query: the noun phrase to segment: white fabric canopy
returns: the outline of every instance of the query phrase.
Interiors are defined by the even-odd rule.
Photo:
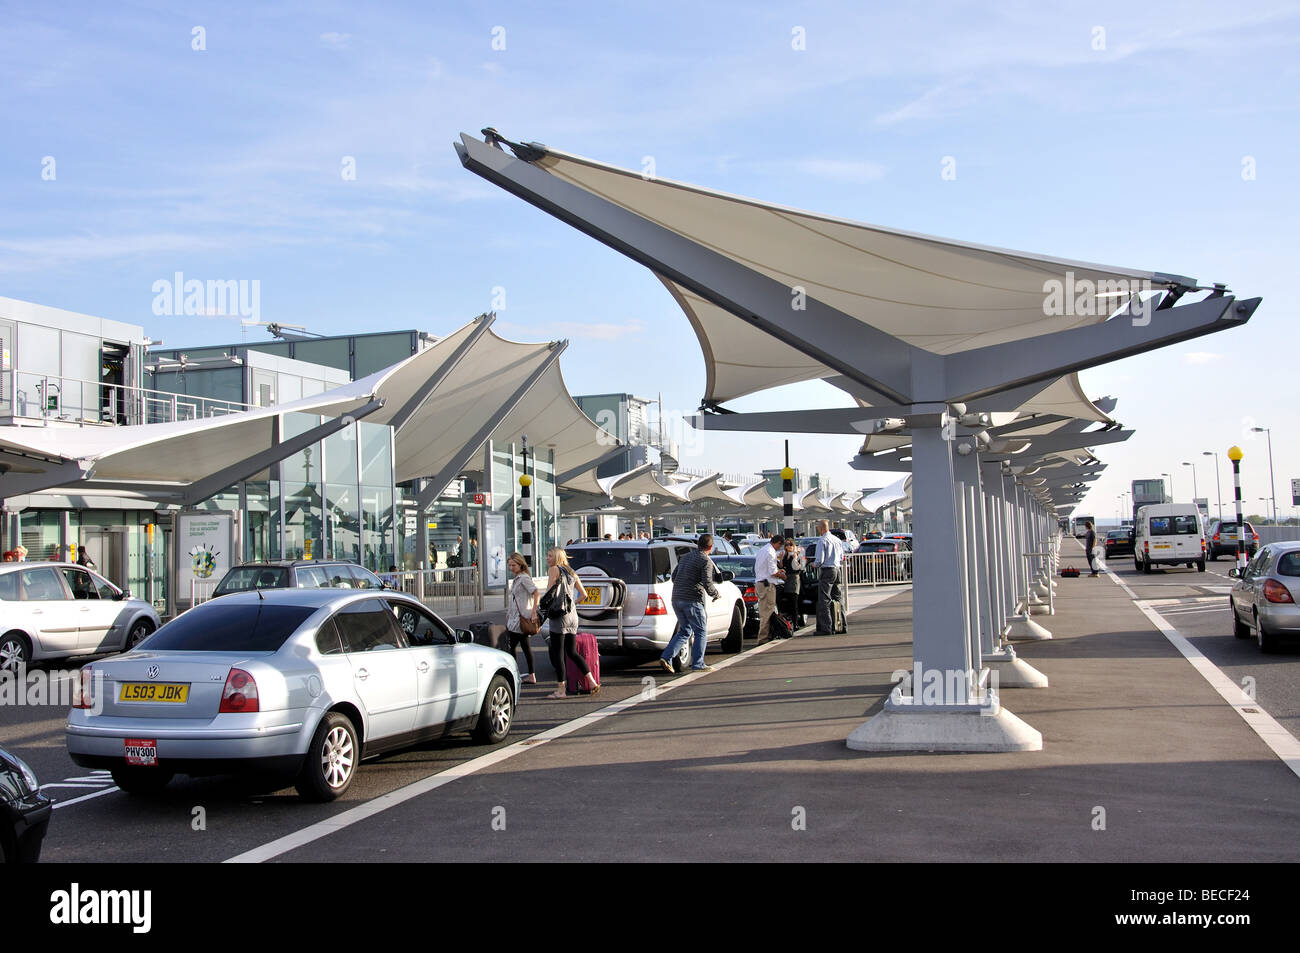
[[[572,184],[615,203],[766,276],[902,340],[935,353],[948,354],[1100,322],[1127,302],[1125,297],[1107,294],[1101,282],[1164,284],[1169,278],[1150,271],[1111,267],[973,244],[845,220],[775,205],[634,172],[549,148],[535,165]],[[706,401],[724,401],[781,384],[833,376],[837,373],[664,276],[660,275],[694,327],[707,361]],[[1045,283],[1054,279],[1071,292],[1066,314],[1045,314]]]

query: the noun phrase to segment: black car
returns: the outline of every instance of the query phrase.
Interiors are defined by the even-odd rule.
[[[273,561],[243,564],[232,567],[221,580],[213,593],[214,597],[256,589],[289,588],[385,588],[383,581],[374,573],[357,564],[344,561],[293,560],[289,561]]]
[[[52,800],[40,793],[38,781],[31,769],[21,760],[0,748],[0,855],[6,863],[34,863],[38,861],[52,812]]]
[[[745,638],[751,637],[756,633],[759,626],[758,599],[755,586],[756,578],[754,556],[734,555],[719,555],[715,554],[710,557],[719,571],[729,571],[734,574],[732,581],[741,591],[746,607]]]
[[[1104,543],[1104,556],[1108,561],[1112,556],[1135,555],[1134,542],[1134,532],[1130,528],[1113,531],[1109,531],[1106,535]]]

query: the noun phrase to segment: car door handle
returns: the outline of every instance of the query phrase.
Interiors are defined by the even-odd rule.
[[[358,679],[363,681],[368,679],[368,670],[361,668],[356,671],[355,676]]]
[[[428,661],[421,661],[417,667],[418,671],[422,673],[428,672],[430,667]]]

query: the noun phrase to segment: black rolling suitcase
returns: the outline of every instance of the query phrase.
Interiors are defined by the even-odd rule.
[[[787,639],[793,637],[793,631],[790,623],[780,612],[773,612],[769,620],[769,635],[773,638]]]
[[[474,643],[494,648],[510,654],[511,649],[506,627],[501,624],[482,622],[471,623],[469,628],[474,637]]]
[[[842,600],[842,592],[838,580],[832,588],[832,631],[836,634],[847,634],[846,616],[844,610]]]

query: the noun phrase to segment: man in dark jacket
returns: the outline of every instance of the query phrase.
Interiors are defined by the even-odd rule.
[[[693,637],[692,650],[692,668],[696,671],[712,672],[712,667],[704,664],[707,641],[707,616],[704,599],[706,593],[716,601],[721,597],[713,581],[717,568],[709,557],[713,540],[712,535],[707,533],[699,535],[696,551],[687,553],[681,557],[672,575],[673,585],[671,600],[674,612],[678,620],[678,629],[660,659],[661,667],[672,673],[672,660],[681,649],[683,641]]]
[[[1095,577],[1099,575],[1096,566],[1095,552],[1096,536],[1092,522],[1086,523],[1085,549],[1090,569],[1090,576]]]

